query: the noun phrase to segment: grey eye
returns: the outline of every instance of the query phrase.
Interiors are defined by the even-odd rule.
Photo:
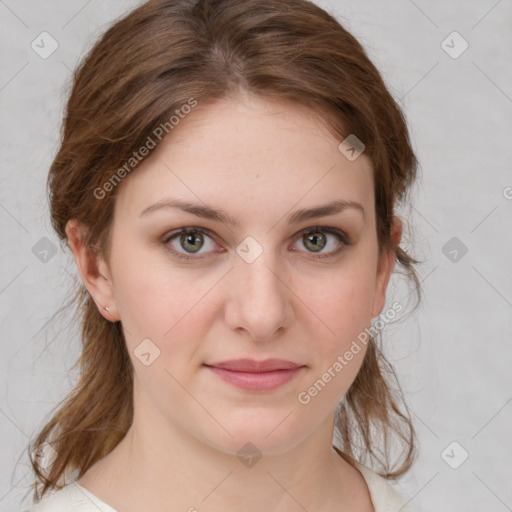
[[[317,252],[323,249],[327,245],[326,237],[323,233],[316,231],[318,232],[311,232],[304,235],[303,238],[304,244],[306,247],[314,252]]]
[[[191,233],[185,233],[180,236],[180,241],[182,248],[186,250],[186,251],[195,252],[199,251],[202,247],[204,243],[204,238],[202,234],[198,232]]]

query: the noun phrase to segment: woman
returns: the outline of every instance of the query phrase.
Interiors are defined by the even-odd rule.
[[[413,258],[400,247],[403,225],[395,210],[416,178],[417,166],[403,115],[359,43],[331,15],[305,0],[150,0],[112,25],[77,68],[65,115],[62,143],[49,172],[52,223],[62,241],[70,245],[83,285],[77,295],[82,324],[81,380],[29,448],[37,479],[34,511],[238,510],[407,511],[406,500],[386,482],[407,472],[417,452],[415,434],[406,406],[387,380],[395,375],[377,345],[378,332],[404,308],[398,300],[386,307],[386,288],[397,261],[420,291]],[[390,448],[395,441],[402,443],[398,455]]]

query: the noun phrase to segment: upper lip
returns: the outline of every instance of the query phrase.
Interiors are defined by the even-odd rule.
[[[265,372],[279,370],[289,370],[298,368],[304,366],[290,361],[279,359],[268,359],[263,361],[259,361],[250,359],[238,359],[234,360],[231,360],[207,364],[207,366],[215,367],[234,371],[249,372]]]

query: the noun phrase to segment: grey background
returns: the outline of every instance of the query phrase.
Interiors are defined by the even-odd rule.
[[[442,1],[317,0],[318,4],[332,12],[362,42],[394,95],[405,108],[414,145],[421,164],[421,181],[414,191],[412,208],[403,212],[409,219],[408,240],[415,256],[427,262],[420,267],[424,296],[423,305],[414,315],[384,332],[389,358],[394,362],[420,437],[420,458],[396,487],[411,498],[411,509],[431,511],[512,511],[511,463],[512,377],[510,369],[512,350],[512,239],[511,234],[512,206],[511,137],[512,131],[512,0]],[[62,252],[50,227],[45,190],[46,173],[58,146],[61,117],[71,72],[80,57],[115,18],[140,2],[0,0],[0,164],[0,218],[1,234],[0,301],[1,311],[0,412],[1,450],[0,510],[17,510],[31,501],[26,489],[31,480],[25,450],[28,441],[50,416],[51,409],[69,392],[77,376],[69,370],[80,352],[76,330],[62,321],[48,322],[66,297],[70,279],[76,275],[70,256]],[[48,59],[42,59],[30,46],[43,30],[49,32],[60,46]],[[470,45],[457,59],[449,56],[441,43],[456,30]],[[389,303],[404,296],[399,280],[393,278]],[[458,464],[466,451],[470,457],[456,469],[450,467]],[[460,40],[444,43],[460,50]],[[41,252],[55,246],[56,254]]]

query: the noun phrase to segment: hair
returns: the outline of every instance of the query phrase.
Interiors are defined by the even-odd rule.
[[[64,246],[69,249],[65,226],[73,218],[88,227],[84,242],[92,253],[99,249],[108,262],[113,210],[118,188],[98,199],[98,192],[127,161],[154,136],[155,128],[163,125],[170,134],[169,119],[192,99],[202,106],[245,93],[269,99],[289,100],[322,114],[327,129],[341,142],[351,133],[365,144],[364,154],[371,159],[373,169],[378,250],[393,249],[402,274],[413,284],[420,304],[421,289],[414,265],[420,262],[391,240],[390,231],[397,204],[404,201],[417,175],[419,166],[410,142],[405,116],[360,43],[333,16],[308,0],[150,0],[124,15],[105,31],[75,68],[62,126],[60,146],[49,170],[48,189],[52,225]],[[80,478],[92,465],[112,451],[126,434],[133,420],[133,370],[120,322],[107,322],[82,283],[78,283],[72,303],[81,320],[81,354],[73,368],[79,367],[79,380],[71,391],[58,405],[55,412],[28,447],[30,462],[35,473],[34,496],[39,501],[47,491],[61,489],[65,475],[75,470]],[[350,464],[368,459],[382,477],[394,479],[408,471],[417,456],[417,442],[412,420],[393,368],[383,355],[377,336],[370,336],[361,369],[336,411],[335,430],[340,440],[338,451]],[[55,450],[54,460],[43,469],[33,454],[48,444]],[[400,457],[392,459],[393,446],[398,446]]]

